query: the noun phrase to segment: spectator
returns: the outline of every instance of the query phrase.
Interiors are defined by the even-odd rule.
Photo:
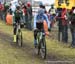
[[[67,15],[66,16],[67,12],[66,8],[63,8],[62,11],[62,41],[64,42],[68,42],[68,26]]]
[[[61,15],[62,11],[62,8],[57,8],[57,11],[56,18],[58,22],[58,41],[62,40],[61,39],[62,31],[62,19]]]
[[[54,25],[55,21],[56,11],[53,4],[52,6],[51,4],[51,8],[49,9],[50,17],[51,24],[50,27],[52,28]]]
[[[71,13],[70,22],[71,20],[70,24],[72,37],[72,45],[71,43],[72,47],[75,47],[75,7],[73,7],[71,12],[70,15]]]
[[[32,25],[31,27],[32,21],[32,7],[30,2],[27,2],[27,6],[28,18],[28,25],[29,23],[28,27],[31,31],[32,29]]]
[[[4,17],[5,19],[4,20],[6,21],[7,10],[9,9],[9,4],[5,2],[4,3]]]
[[[3,3],[2,5],[0,1],[0,19],[3,20],[3,12],[4,8]]]
[[[23,7],[23,13],[24,25],[26,22],[26,27],[28,27],[28,22],[27,24],[28,20],[28,17],[27,8],[25,4]]]
[[[10,14],[11,15],[12,15],[12,11],[13,12],[11,8],[12,4],[10,2],[10,5],[8,11]]]

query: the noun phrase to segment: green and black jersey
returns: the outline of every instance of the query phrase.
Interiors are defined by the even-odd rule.
[[[20,20],[23,16],[23,12],[20,10],[16,10],[14,13],[15,20]]]

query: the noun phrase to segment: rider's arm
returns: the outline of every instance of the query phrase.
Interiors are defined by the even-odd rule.
[[[36,20],[37,15],[35,15],[34,18],[34,25],[33,29],[36,29],[36,25],[37,19]]]
[[[13,23],[15,23],[15,20],[16,12],[17,11],[13,12]]]
[[[46,21],[48,25],[48,29],[50,26],[49,20],[47,15],[45,15]]]
[[[23,12],[21,10],[20,15],[21,19],[23,19]]]

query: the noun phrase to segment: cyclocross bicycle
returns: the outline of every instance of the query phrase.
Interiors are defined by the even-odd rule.
[[[40,54],[42,58],[45,59],[46,59],[46,54],[47,50],[46,49],[46,45],[45,34],[42,29],[40,32],[38,29],[37,38],[37,45],[35,49],[36,49],[36,52],[39,56]]]
[[[21,47],[22,47],[23,41],[22,33],[20,23],[16,23],[16,44]]]

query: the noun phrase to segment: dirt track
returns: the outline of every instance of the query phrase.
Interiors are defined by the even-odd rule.
[[[25,44],[25,43],[23,43],[23,47],[21,48],[15,45],[15,44],[13,44],[13,37],[10,37],[8,34],[6,34],[0,31],[0,39],[3,40],[4,42],[7,42],[7,43],[5,43],[5,45],[7,44],[8,45],[12,47],[17,49],[20,49],[22,52],[26,53],[28,55],[28,57],[32,59],[32,62],[34,62],[35,59],[39,59],[40,62],[39,62],[40,64],[58,64],[57,60],[59,60],[59,59],[57,59],[55,56],[52,56],[52,55],[50,56],[50,55],[47,55],[47,59],[46,60],[43,60],[41,58],[34,53],[34,48],[30,46],[29,44],[28,44],[27,43]],[[17,56],[15,55],[15,57],[17,59]],[[25,40],[25,42],[27,41]],[[26,59],[25,57],[24,59]],[[66,63],[63,63],[66,64]],[[60,64],[60,62],[59,63]],[[4,43],[3,43],[4,44]],[[10,52],[10,51],[9,51]],[[61,63],[62,64],[62,63]],[[68,64],[69,64],[69,63]]]

